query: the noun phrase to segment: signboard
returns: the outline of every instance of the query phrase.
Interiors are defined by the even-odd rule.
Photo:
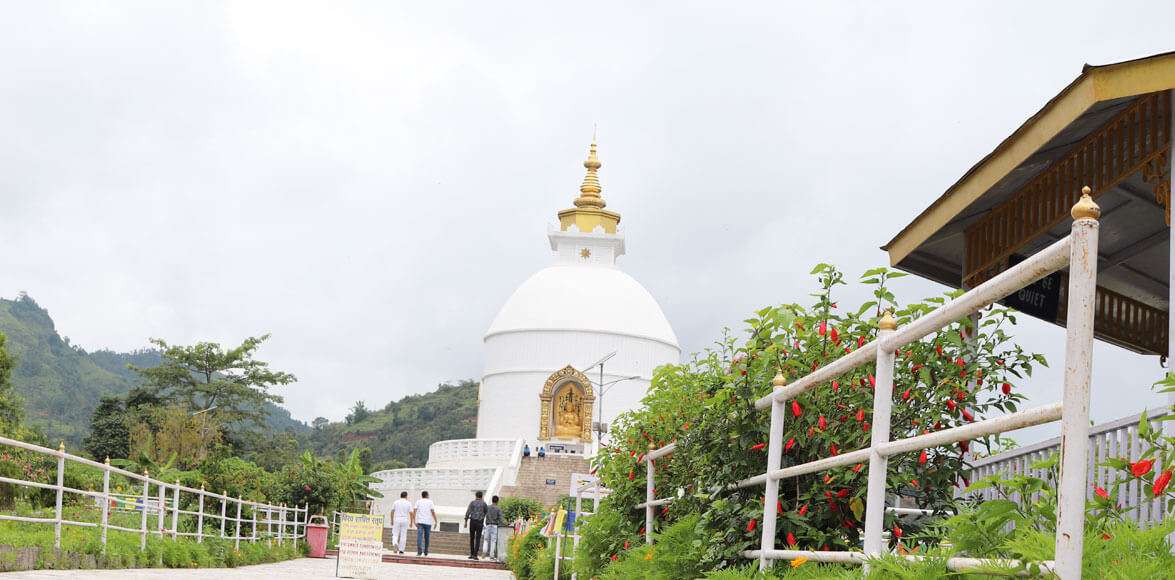
[[[339,513],[339,534],[336,576],[341,577],[363,579],[376,579],[377,565],[381,562],[383,549],[382,540],[383,516],[375,515]]]
[[[557,480],[553,479],[546,479],[545,481],[545,485],[552,486],[556,485],[557,484]]]
[[[1005,305],[1035,317],[1051,322],[1056,321],[1059,310],[1060,294],[1062,282],[1062,273],[1055,272],[1007,296],[1002,302]],[[1025,259],[1018,256],[1012,256],[1009,261],[1010,265],[1015,265]]]

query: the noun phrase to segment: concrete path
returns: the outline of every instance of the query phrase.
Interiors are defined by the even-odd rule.
[[[268,580],[297,579],[334,579],[335,559],[302,559],[285,562],[229,569],[198,569],[192,570],[164,569],[108,570],[45,570],[26,572],[11,572],[0,575],[1,580],[31,580],[52,579],[107,580],[117,578],[163,580],[264,578]],[[378,579],[402,579],[443,580],[452,579],[475,580],[514,580],[514,575],[508,571],[468,569],[451,567],[383,563],[378,565]]]

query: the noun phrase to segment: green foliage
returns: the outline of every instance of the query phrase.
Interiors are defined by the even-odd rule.
[[[534,499],[519,497],[508,497],[500,499],[499,506],[502,512],[504,522],[513,522],[519,518],[525,520],[536,519],[540,517],[543,511],[543,507],[541,503]]]
[[[15,365],[11,369],[11,383],[15,392],[23,401],[26,426],[44,433],[46,440],[54,446],[62,439],[70,450],[78,449],[88,433],[94,411],[103,397],[124,395],[143,381],[128,365],[144,368],[160,364],[160,352],[146,349],[125,353],[102,350],[87,352],[58,334],[49,313],[23,292],[16,300],[0,299],[0,330],[7,338],[7,351]],[[272,404],[266,404],[266,423],[275,430],[294,429],[299,432],[308,431],[306,425],[293,419],[287,410]],[[5,399],[0,388],[0,414]],[[20,439],[30,440],[27,434]],[[105,457],[94,455],[99,461]]]
[[[511,537],[508,543],[508,553],[507,564],[519,580],[528,580],[535,577],[534,572],[534,561],[543,551],[547,545],[547,539],[541,533],[542,527],[535,525],[522,534],[517,534]],[[545,577],[550,578],[551,573]]]
[[[104,396],[100,401],[91,418],[90,432],[83,442],[84,449],[92,457],[99,459],[109,458],[116,459],[127,459],[130,453],[129,444],[130,434],[129,430],[127,409],[122,398],[113,396]]]
[[[254,359],[257,349],[269,338],[269,334],[258,337],[248,337],[237,347],[226,349],[217,343],[200,342],[190,346],[170,345],[162,339],[152,339],[151,343],[162,352],[160,364],[152,367],[133,367],[143,378],[146,385],[162,396],[180,403],[191,412],[200,411],[214,416],[223,423],[235,423],[247,421],[261,426],[265,417],[265,403],[280,403],[283,398],[270,392],[270,388],[289,384],[297,380],[292,374],[271,370],[266,362]]]
[[[631,507],[644,500],[644,452],[677,439],[677,451],[657,465],[658,496],[680,493],[682,497],[658,513],[658,529],[689,513],[700,514],[702,567],[709,570],[742,563],[739,552],[758,546],[759,532],[755,525],[763,516],[761,488],[709,493],[710,488],[762,473],[769,421],[752,403],[770,392],[772,378],[779,372],[792,381],[876,339],[878,316],[891,309],[902,326],[929,313],[956,293],[902,306],[887,285],[904,274],[879,267],[861,275],[861,283],[872,288],[873,299],[855,308],[840,308],[833,295],[845,276],[824,263],[814,269],[819,285],[812,306],[789,304],[763,308],[747,319],[744,339],[728,335],[688,364],[665,366],[655,371],[651,388],[641,408],[621,416],[613,425],[611,442],[596,459],[598,470],[618,509],[639,530],[644,517]],[[1014,345],[1005,328],[1015,322],[1015,314],[1006,308],[988,308],[977,327],[965,317],[921,341],[905,346],[896,356],[892,438],[901,438],[962,425],[992,412],[1016,410],[1023,398],[1012,386],[1045,360]],[[788,406],[783,439],[787,444],[782,466],[798,464],[865,447],[871,436],[874,369],[868,364],[805,393]],[[787,546],[791,537],[800,549],[847,549],[860,546],[867,468],[862,464],[794,478],[781,485],[776,545]],[[967,484],[963,450],[980,451],[999,442],[992,437],[929,450],[923,461],[917,452],[891,457],[887,489],[922,508],[944,510],[953,504],[954,487]]]
[[[575,555],[574,565],[579,577],[590,578],[600,575],[612,556],[624,552],[626,544],[630,547],[644,541],[637,533],[637,527],[629,518],[624,516],[614,504],[609,496],[601,501],[599,510],[593,515],[583,519],[579,527],[580,543]],[[697,550],[691,546],[690,551]]]
[[[200,468],[205,487],[210,491],[239,498],[243,497],[254,501],[277,500],[273,493],[279,479],[258,465],[238,457],[224,457],[205,462]]]
[[[468,380],[453,384],[442,384],[433,392],[408,396],[398,401],[388,403],[383,409],[366,411],[357,419],[353,407],[350,422],[331,423],[323,419],[314,421],[315,428],[309,433],[309,447],[319,455],[330,456],[348,453],[352,448],[365,447],[372,449],[371,461],[376,464],[390,460],[402,461],[407,467],[421,467],[426,463],[429,445],[437,441],[475,437],[476,430],[477,406],[477,382]]]
[[[23,413],[22,408],[22,403],[12,387],[12,371],[14,364],[13,358],[9,355],[6,346],[6,336],[0,332],[0,435],[10,437],[16,436],[20,434]]]

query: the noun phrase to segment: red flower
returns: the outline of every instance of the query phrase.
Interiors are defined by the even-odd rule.
[[[313,490],[309,484],[305,484],[303,487],[304,492],[309,493]]]
[[[791,404],[791,408],[792,412],[795,417],[800,417],[802,414],[802,409],[796,400],[792,400]]]
[[[847,489],[842,489],[837,492],[836,493],[836,497],[839,498],[843,498],[847,497],[849,493]]]
[[[1157,497],[1163,494],[1172,478],[1172,470],[1168,469],[1160,474],[1154,481],[1152,489],[1153,495]]]
[[[1095,494],[1099,497],[1103,499],[1109,500],[1110,496],[1108,492],[1104,489],[1095,485]]]
[[[957,407],[956,403],[953,399],[949,399],[945,402],[947,407],[950,411],[954,411]]]
[[[765,443],[758,443],[753,445],[752,445],[750,449],[754,451],[756,451],[761,450],[765,448],[767,444]]]
[[[827,422],[824,416],[820,415],[818,419],[818,427],[821,431],[825,430],[827,426]]]
[[[839,454],[839,450],[836,444],[834,442],[830,447],[830,452],[832,456],[835,456]]]
[[[643,462],[645,456],[646,455],[642,453],[642,454],[638,456],[636,460],[638,464]]]
[[[795,446],[796,442],[794,438],[789,438],[789,440],[785,443],[784,452],[789,451]]]
[[[800,517],[804,517],[807,513],[809,508],[809,504],[805,503],[804,505],[799,508],[798,512],[797,512]]]
[[[941,356],[943,353],[943,348],[941,344],[936,344],[936,350],[937,354]]]
[[[920,486],[919,485],[919,481],[916,479],[912,479],[911,482],[912,485],[916,487]]]
[[[1144,459],[1130,465],[1132,475],[1140,478],[1148,473],[1152,470],[1153,460],[1148,459]]]
[[[839,343],[839,335],[837,329],[833,326],[830,333],[830,337],[833,343]]]
[[[965,440],[959,442],[959,446],[962,452],[967,452],[969,448],[969,442]]]
[[[907,401],[910,399],[911,395],[911,389],[907,388],[902,394],[901,396],[903,401]]]
[[[823,337],[827,332],[827,321],[821,321],[818,327],[818,334]]]
[[[633,470],[630,469],[629,473],[628,474],[628,478],[630,481],[634,480],[635,475]]]
[[[753,532],[756,527],[757,523],[757,519],[751,519],[748,523],[746,527],[746,531],[749,532]]]
[[[859,423],[860,422],[864,420],[865,414],[863,409],[860,409],[856,414],[856,419]]]
[[[901,539],[903,535],[903,530],[899,527],[895,525],[893,528],[893,536],[897,539]]]
[[[974,418],[972,414],[968,409],[964,408],[963,410],[962,408],[962,416],[966,421],[970,422],[974,420]]]
[[[1002,391],[1005,395],[1009,395],[1011,394],[1012,386],[1008,383],[1004,382],[1001,386]]]
[[[783,507],[781,501],[777,500],[777,513],[783,513]]]
[[[838,381],[834,380],[832,382],[832,387],[834,392],[838,392],[839,390],[839,385]]]
[[[926,450],[925,449],[921,451],[921,452],[918,460],[919,464],[923,464],[927,463],[928,458],[928,454]]]
[[[866,342],[866,340],[864,336],[860,336],[859,338],[858,336],[857,344],[858,348],[859,348],[863,347]]]
[[[682,425],[682,429],[685,430],[689,430],[691,424],[688,422],[687,422]]]
[[[963,358],[959,357],[955,359],[955,364],[960,367],[964,367],[967,365],[966,364]]]
[[[630,549],[630,542],[626,540],[623,545],[623,549],[626,550]]]
[[[853,472],[858,473],[863,469],[863,463],[857,463],[852,469]]]
[[[911,373],[916,373],[921,370],[924,366],[923,364],[919,363],[920,364],[915,364],[911,369]]]
[[[870,374],[869,373],[868,378],[869,385],[872,389],[876,387],[876,379],[874,375]]]
[[[618,560],[618,556],[616,554],[612,554],[609,558],[613,561],[617,561]]]
[[[795,546],[797,544],[797,540],[792,532],[788,532],[786,538],[787,543],[791,546]]]
[[[862,430],[863,432],[867,432],[870,430],[871,426],[869,422],[863,422],[862,425]]]

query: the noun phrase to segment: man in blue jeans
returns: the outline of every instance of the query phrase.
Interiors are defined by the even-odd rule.
[[[428,556],[428,552],[431,529],[438,520],[433,502],[429,499],[429,495],[428,491],[421,491],[421,498],[415,503],[414,508],[411,513],[412,524],[417,528],[417,556]]]

